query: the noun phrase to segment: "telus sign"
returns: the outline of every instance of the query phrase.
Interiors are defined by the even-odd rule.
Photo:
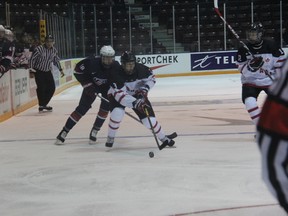
[[[192,53],[191,56],[191,71],[211,70],[226,69],[235,69],[237,68],[235,58],[236,54],[236,50],[232,52],[220,52],[206,53],[202,53],[196,54],[198,53]]]

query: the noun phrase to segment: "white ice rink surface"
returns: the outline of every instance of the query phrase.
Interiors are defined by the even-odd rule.
[[[241,101],[241,86],[238,75],[218,75],[214,76],[204,76],[165,78],[158,78],[155,86],[149,95],[158,119],[167,134],[176,131],[179,136],[175,139],[177,148],[158,150],[152,134],[129,116],[125,116],[116,138],[113,149],[107,153],[105,146],[108,120],[100,131],[97,145],[88,145],[88,136],[98,110],[99,100],[95,101],[93,108],[87,113],[69,133],[64,146],[54,146],[55,138],[78,103],[82,87],[75,86],[54,97],[50,104],[55,108],[52,113],[39,114],[36,106],[0,124],[0,216],[7,216],[168,216],[172,215],[227,216],[281,216],[285,214],[269,192],[261,179],[260,156],[254,137],[255,130]],[[149,158],[148,154],[152,150],[155,154],[155,158]],[[261,95],[259,102],[263,102],[265,96]]]

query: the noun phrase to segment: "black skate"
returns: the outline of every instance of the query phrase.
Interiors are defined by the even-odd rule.
[[[95,130],[97,129],[93,127],[91,130],[89,137],[89,141],[90,139],[89,144],[95,144],[96,140],[97,140],[97,136],[98,130]]]
[[[171,134],[166,136],[170,139],[173,139],[177,137],[179,135],[175,132],[174,132]]]
[[[108,136],[107,139],[105,146],[109,148],[112,148],[114,143],[114,138]]]
[[[62,129],[61,131],[56,138],[55,145],[64,145],[65,139],[68,133],[66,130]]]
[[[179,135],[175,132],[172,133],[172,134],[165,136],[169,139],[171,140],[167,143],[167,146],[172,147],[174,146],[175,142],[173,139],[177,137]]]
[[[175,143],[175,141],[171,139],[168,139],[164,141],[162,145],[169,146],[169,147],[173,147]]]
[[[44,111],[52,112],[53,108],[50,106],[39,106],[38,111],[41,112],[46,112]]]

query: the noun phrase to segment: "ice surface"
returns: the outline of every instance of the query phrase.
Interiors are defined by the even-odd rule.
[[[255,129],[241,101],[241,86],[238,75],[217,75],[217,76],[158,78],[155,86],[150,95],[158,120],[167,134],[176,131],[179,136],[175,139],[177,148],[158,150],[152,134],[132,118],[126,116],[120,127],[113,149],[108,152],[104,145],[107,133],[107,120],[98,135],[97,145],[88,145],[89,132],[95,119],[100,100],[95,102],[93,107],[69,133],[64,146],[54,146],[55,138],[78,103],[81,92],[81,86],[73,87],[54,97],[50,104],[55,110],[51,113],[39,114],[36,106],[0,124],[0,215],[11,216],[126,216],[211,215],[224,216],[257,216],[286,215],[268,191],[261,178],[260,157],[254,138]],[[261,94],[259,101],[260,106],[266,96]],[[149,158],[149,151],[154,151],[155,158]],[[128,108],[129,113],[133,114]]]

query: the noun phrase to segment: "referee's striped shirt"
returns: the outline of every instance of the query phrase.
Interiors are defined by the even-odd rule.
[[[31,68],[32,68],[36,70],[44,71],[46,72],[51,71],[52,63],[56,66],[57,66],[60,71],[61,67],[59,60],[60,60],[57,50],[55,47],[52,47],[48,49],[45,44],[43,45],[41,45],[37,46],[33,52],[33,53],[29,62],[30,69]]]

